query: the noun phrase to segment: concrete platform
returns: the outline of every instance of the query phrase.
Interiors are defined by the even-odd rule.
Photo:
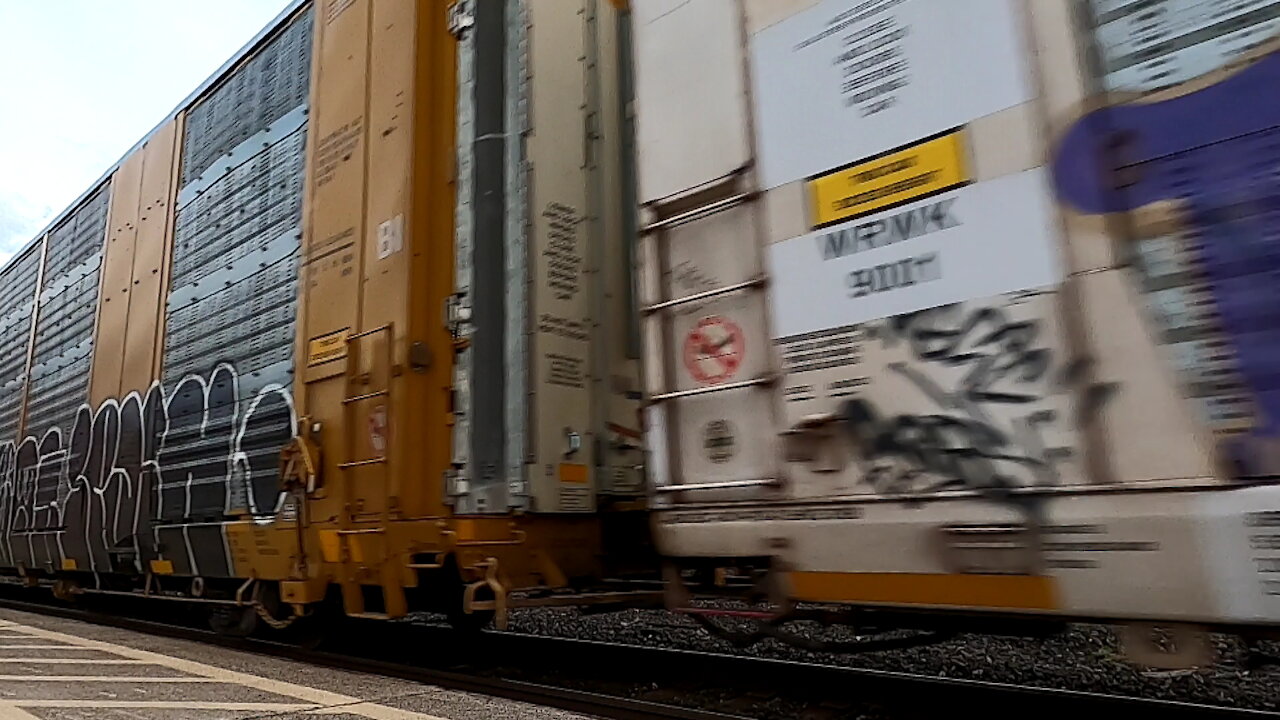
[[[396,679],[309,666],[296,662],[56,618],[0,609],[0,720],[243,720],[252,719],[305,720],[590,720],[587,716],[439,688]]]

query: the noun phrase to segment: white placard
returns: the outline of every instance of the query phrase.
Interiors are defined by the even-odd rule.
[[[1027,70],[1019,4],[1016,0],[828,0],[758,33],[751,39],[752,73],[762,184],[771,188],[903,145],[1030,100],[1033,96]]]
[[[1047,174],[1043,169],[1032,169],[952,191],[879,214],[868,216],[769,246],[770,295],[774,338],[786,337],[868,321],[942,305],[1060,283],[1061,273]]]
[[[403,249],[403,215],[397,215],[393,218],[380,223],[377,229],[377,237],[378,259],[382,260]]]

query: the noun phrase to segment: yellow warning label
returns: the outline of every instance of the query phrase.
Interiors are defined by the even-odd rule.
[[[348,329],[345,329],[310,339],[308,343],[307,358],[307,367],[315,366],[347,357],[347,343]]]
[[[587,466],[583,464],[561,463],[559,466],[559,480],[564,483],[583,484],[588,482],[588,477]]]
[[[967,184],[972,181],[966,161],[963,129],[957,129],[843,167],[810,179],[808,184],[812,207],[812,227],[820,227],[862,216]]]

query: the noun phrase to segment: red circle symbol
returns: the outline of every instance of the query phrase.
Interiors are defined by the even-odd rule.
[[[745,339],[740,328],[730,320],[719,316],[709,316],[699,321],[685,339],[683,356],[685,364],[691,375],[696,381],[706,384],[721,383],[733,377],[741,367],[745,349]]]

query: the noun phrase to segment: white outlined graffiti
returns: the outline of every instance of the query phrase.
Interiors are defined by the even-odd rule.
[[[66,437],[61,428],[49,428],[42,434],[0,444],[0,560],[9,565],[62,568],[68,559],[80,570],[142,572],[150,559],[170,559],[178,574],[230,575],[232,570],[223,525],[230,517],[247,515],[259,522],[270,522],[283,503],[276,476],[277,451],[296,433],[296,417],[289,388],[273,383],[241,396],[240,376],[231,364],[220,363],[206,376],[186,375],[168,391],[157,381],[146,392],[104,401],[95,409],[82,404]]]

